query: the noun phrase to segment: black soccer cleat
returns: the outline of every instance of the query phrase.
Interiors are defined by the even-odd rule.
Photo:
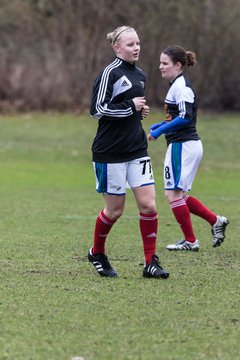
[[[107,256],[103,254],[92,254],[92,248],[91,248],[88,253],[88,258],[89,262],[91,262],[96,269],[99,274],[99,275],[107,277],[117,277],[117,273],[116,272],[112,267],[109,261]]]
[[[166,279],[169,277],[169,273],[160,266],[159,259],[157,255],[153,255],[152,258],[152,262],[144,267],[143,272],[143,277],[152,278],[159,278]]]

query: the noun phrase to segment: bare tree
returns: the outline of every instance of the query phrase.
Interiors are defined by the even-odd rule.
[[[239,24],[240,6],[238,0],[147,0],[118,0],[1,0],[0,7],[0,109],[5,110],[13,108],[17,110],[40,109],[53,109],[66,110],[73,109],[84,110],[88,108],[93,80],[102,67],[113,57],[113,52],[105,40],[108,32],[123,24],[134,26],[140,35],[142,51],[139,65],[146,71],[148,77],[147,96],[152,105],[158,105],[163,101],[166,85],[161,79],[158,68],[160,51],[170,44],[180,44],[185,48],[196,52],[199,62],[196,69],[189,74],[197,91],[201,106],[219,109],[240,109],[238,64]]]

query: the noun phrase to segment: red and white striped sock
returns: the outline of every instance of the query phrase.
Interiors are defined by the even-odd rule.
[[[190,242],[195,242],[196,238],[193,229],[189,209],[184,199],[180,199],[170,203],[170,206],[175,217],[180,226],[182,231],[184,235],[184,239]]]
[[[140,225],[140,229],[142,237],[144,254],[145,260],[145,264],[147,265],[152,262],[152,257],[156,252],[156,245],[158,226],[158,213],[156,212],[151,214],[146,214],[140,213],[139,223]]]
[[[94,237],[93,254],[105,254],[105,245],[106,239],[111,229],[111,228],[116,221],[111,220],[105,215],[103,209],[99,214],[96,220],[95,226]]]

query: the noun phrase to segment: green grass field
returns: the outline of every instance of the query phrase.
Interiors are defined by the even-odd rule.
[[[210,226],[197,217],[192,219],[201,247],[199,253],[171,253],[164,249],[166,245],[181,238],[181,234],[164,197],[162,189],[162,167],[166,146],[164,137],[149,146],[155,175],[159,216],[158,253],[164,267],[170,271],[170,278],[166,280],[142,279],[143,254],[138,222],[138,212],[131,191],[127,196],[125,213],[111,231],[107,245],[108,257],[120,276],[116,279],[101,278],[85,257],[91,244],[95,219],[103,204],[101,196],[95,192],[95,181],[91,161],[90,147],[98,124],[88,116],[61,115],[47,113],[0,117],[0,273],[1,281],[0,304],[0,360],[70,360],[77,357],[87,360],[239,360],[239,263],[240,197],[239,192],[240,164],[239,160],[240,146],[239,138],[240,114],[199,114],[198,128],[204,144],[204,157],[197,175],[192,192],[215,212],[229,217],[230,221],[225,242],[220,248],[212,248]],[[150,123],[162,120],[154,112],[144,123],[146,130]]]

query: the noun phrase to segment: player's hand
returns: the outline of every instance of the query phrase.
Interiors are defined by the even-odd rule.
[[[136,97],[132,99],[133,102],[135,106],[136,111],[141,111],[144,106],[146,105],[146,101],[145,97]]]
[[[144,105],[141,110],[142,119],[143,118],[144,118],[149,115],[150,109],[148,105]]]
[[[156,137],[155,139],[151,134],[148,134],[147,137],[148,141],[156,141]]]

